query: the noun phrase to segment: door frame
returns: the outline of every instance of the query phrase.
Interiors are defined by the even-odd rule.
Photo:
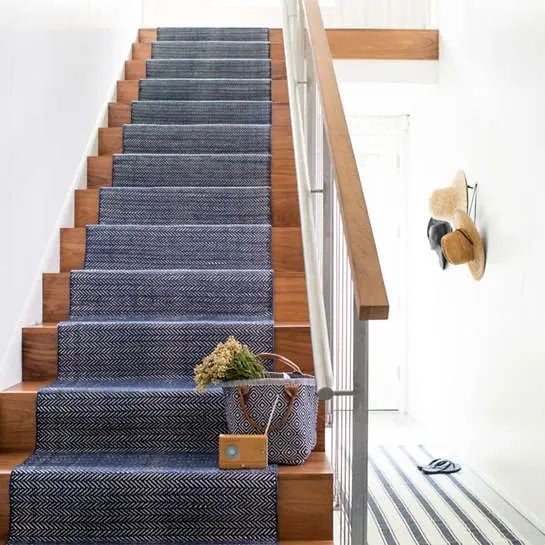
[[[400,343],[400,357],[398,371],[398,378],[397,411],[406,415],[408,408],[408,308],[409,302],[408,289],[408,199],[409,166],[408,155],[410,132],[410,118],[409,114],[388,115],[350,114],[348,118],[349,132],[355,137],[359,134],[370,134],[391,133],[399,136],[399,144],[397,154],[401,185],[399,197],[400,220],[399,224],[400,228],[399,241],[401,270],[399,286],[399,306],[401,315],[400,332],[401,336]],[[361,178],[365,183],[365,177],[362,172]],[[358,154],[356,148],[354,152],[357,160]],[[359,121],[361,128],[357,127]],[[364,125],[368,126],[367,130]]]

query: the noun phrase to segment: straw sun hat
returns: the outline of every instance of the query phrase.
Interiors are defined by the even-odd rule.
[[[442,237],[441,242],[441,247],[448,262],[455,265],[463,264],[467,264],[474,279],[479,281],[484,274],[485,264],[485,255],[484,246],[480,235],[474,223],[465,211],[460,210],[456,210],[453,214],[452,220],[455,230]]]
[[[467,213],[468,207],[468,188],[466,178],[463,171],[458,171],[450,187],[434,190],[429,201],[430,212],[432,217],[439,220],[452,221],[453,214],[457,210],[461,210]]]

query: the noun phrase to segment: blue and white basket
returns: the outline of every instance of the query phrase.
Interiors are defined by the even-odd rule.
[[[266,377],[262,379],[227,381],[222,383],[229,434],[264,434],[272,411],[274,410],[268,432],[269,462],[275,464],[296,465],[301,464],[308,458],[316,443],[316,429],[318,402],[315,377],[302,373],[299,367],[290,360],[278,354],[262,353],[257,356],[266,359],[277,359],[292,368],[294,372],[288,373],[268,372]]]

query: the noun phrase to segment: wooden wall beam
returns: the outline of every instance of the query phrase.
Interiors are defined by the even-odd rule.
[[[437,60],[439,56],[439,31],[422,29],[415,30],[409,29],[327,29],[327,35],[332,59],[406,60]]]

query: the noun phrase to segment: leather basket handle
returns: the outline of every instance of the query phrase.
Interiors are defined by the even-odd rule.
[[[256,355],[258,358],[271,359],[276,359],[283,363],[289,367],[294,371],[298,373],[303,374],[299,366],[289,359],[282,355],[274,353],[261,353]]]
[[[283,389],[285,397],[288,401],[288,404],[282,418],[269,427],[269,432],[278,429],[284,425],[287,421],[292,412],[294,401],[299,392],[299,386],[296,384],[286,384]],[[266,427],[257,423],[250,414],[247,404],[247,400],[250,392],[250,386],[238,387],[239,400],[239,404],[243,414],[249,424],[259,433],[264,434]]]

